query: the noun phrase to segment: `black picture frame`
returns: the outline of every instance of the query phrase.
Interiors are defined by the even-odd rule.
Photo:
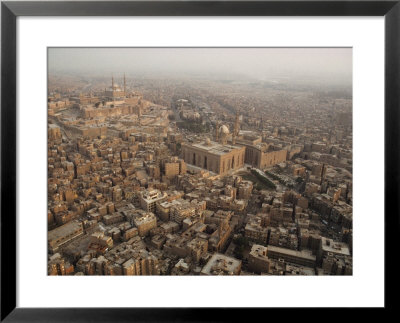
[[[16,292],[16,170],[16,135],[17,131],[16,116],[16,19],[20,16],[384,16],[385,20],[385,212],[385,309],[396,307],[395,296],[391,296],[390,289],[397,286],[399,274],[390,275],[392,257],[396,257],[398,253],[397,244],[388,242],[399,232],[399,209],[400,151],[399,146],[400,94],[400,1],[301,1],[77,1],[69,2],[47,1],[43,2],[31,1],[5,1],[1,3],[1,321],[10,322],[36,321],[41,322],[81,322],[90,321],[103,322],[152,321],[234,321],[244,313],[250,318],[265,314],[264,309],[219,308],[215,309],[159,308],[59,308],[55,309],[43,308],[16,308],[17,290]]]

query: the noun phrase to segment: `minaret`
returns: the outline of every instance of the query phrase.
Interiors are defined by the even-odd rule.
[[[220,124],[218,120],[216,123],[216,130],[215,137],[215,141],[218,142],[219,138],[219,124]]]
[[[232,136],[232,144],[234,145],[236,142],[236,137],[238,136],[239,132],[239,115],[238,111],[236,111],[236,115],[235,120],[234,128]]]

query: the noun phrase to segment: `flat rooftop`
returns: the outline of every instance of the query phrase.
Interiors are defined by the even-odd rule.
[[[134,218],[134,222],[136,226],[142,225],[142,224],[154,221],[156,218],[154,214],[152,213],[148,213],[144,215],[139,217]]]
[[[217,155],[223,155],[230,152],[236,150],[241,149],[244,147],[229,144],[223,145],[213,141],[212,142],[211,140],[209,145],[204,142],[203,143],[187,144],[189,146],[200,149],[207,152]]]
[[[150,202],[167,197],[167,194],[164,192],[159,191],[161,190],[153,189],[155,190],[147,191],[143,191],[142,196],[142,197],[145,201],[149,203]]]
[[[330,253],[345,255],[349,256],[350,254],[349,248],[347,244],[342,242],[337,242],[332,240],[325,237],[321,237],[322,249],[323,251],[328,252],[332,252]]]
[[[250,254],[251,255],[255,257],[263,258],[267,258],[267,247],[263,246],[262,245],[254,244],[251,249]]]
[[[223,255],[224,254],[215,253],[203,268],[201,271],[202,274],[210,275],[215,270],[220,270],[227,274],[230,272],[234,273],[238,268],[240,265],[241,267],[241,261],[234,258]]]
[[[82,224],[83,223],[79,222],[72,221],[48,232],[48,240],[50,240],[50,241],[59,239],[60,237],[64,237],[78,230],[82,229]]]
[[[316,256],[312,255],[312,252],[308,250],[298,251],[285,248],[278,247],[270,245],[268,245],[267,250],[268,248],[268,252],[273,252],[280,253],[286,255],[300,258],[307,259],[314,261],[316,260]]]

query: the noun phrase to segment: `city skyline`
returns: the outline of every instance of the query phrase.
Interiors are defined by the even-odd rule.
[[[177,75],[218,75],[226,77],[243,77],[276,82],[280,80],[295,80],[299,79],[304,82],[320,82],[350,85],[352,81],[352,48],[231,48],[153,48],[140,47],[136,48],[48,48],[49,54],[48,65],[50,74],[65,72],[74,73],[82,76],[86,74],[97,76],[105,76],[104,71],[108,74],[150,75],[172,76]]]

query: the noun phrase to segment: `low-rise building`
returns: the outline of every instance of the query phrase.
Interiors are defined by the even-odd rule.
[[[267,247],[261,245],[255,244],[254,244],[249,254],[249,270],[250,270],[256,273],[260,273],[264,272],[268,273],[269,271],[270,262],[267,255]]]
[[[242,262],[240,260],[217,253],[215,253],[210,259],[207,263],[202,269],[200,274],[203,275],[239,275],[241,271],[241,266]]]
[[[278,259],[282,258],[287,262],[297,264],[308,267],[314,268],[316,265],[316,256],[312,255],[312,254],[309,250],[298,251],[269,245],[267,251],[267,257],[274,259]]]
[[[146,236],[149,232],[149,231],[157,226],[157,220],[154,214],[150,212],[149,213],[139,216],[138,216],[133,219],[134,223],[137,228],[139,236]]]
[[[84,234],[82,222],[72,221],[48,232],[48,244],[49,248],[52,252],[56,252],[61,246],[77,237],[78,237]]]

